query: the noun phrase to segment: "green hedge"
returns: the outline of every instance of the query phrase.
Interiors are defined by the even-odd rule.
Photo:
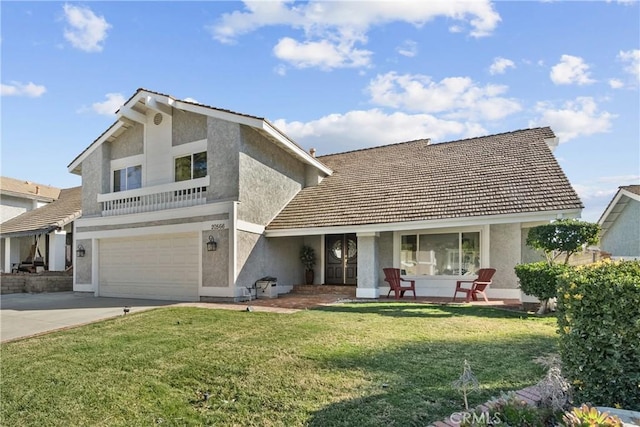
[[[558,278],[558,320],[561,353],[564,374],[574,386],[574,401],[609,407],[620,405],[624,408],[638,410],[640,406],[640,262],[636,261],[614,262],[602,262],[569,270]]]
[[[557,276],[564,272],[570,267],[560,264],[554,264],[550,266],[544,261],[532,263],[515,265],[515,273],[519,279],[521,291],[526,294],[535,296],[542,301],[546,300],[550,298],[556,297],[557,285]]]

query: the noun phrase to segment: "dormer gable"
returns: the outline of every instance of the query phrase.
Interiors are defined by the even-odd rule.
[[[106,142],[113,142],[124,133],[138,125],[142,125],[150,129],[161,140],[172,137],[170,130],[173,115],[182,112],[190,112],[247,126],[257,130],[275,144],[318,172],[320,176],[327,176],[332,173],[331,169],[316,159],[264,118],[221,109],[190,101],[180,100],[168,95],[141,88],[116,112],[117,120],[88,147],[73,160],[68,166],[69,173],[81,174],[83,161],[98,147]]]

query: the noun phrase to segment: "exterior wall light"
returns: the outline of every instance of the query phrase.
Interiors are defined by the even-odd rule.
[[[217,244],[214,239],[212,235],[209,235],[208,240],[207,244],[206,242],[207,251],[216,251],[217,249]]]
[[[86,252],[84,248],[80,243],[77,247],[76,254],[77,252],[77,257],[84,257]]]

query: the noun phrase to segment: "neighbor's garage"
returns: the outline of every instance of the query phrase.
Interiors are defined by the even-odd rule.
[[[99,243],[99,295],[105,297],[117,297],[191,301],[198,301],[199,271],[199,241],[197,233],[129,237],[126,238],[101,239]]]

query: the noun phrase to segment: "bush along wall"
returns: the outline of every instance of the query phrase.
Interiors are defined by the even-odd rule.
[[[568,270],[558,278],[558,321],[563,372],[574,388],[574,401],[591,403],[595,405],[640,410],[640,261],[610,262],[605,261]]]

